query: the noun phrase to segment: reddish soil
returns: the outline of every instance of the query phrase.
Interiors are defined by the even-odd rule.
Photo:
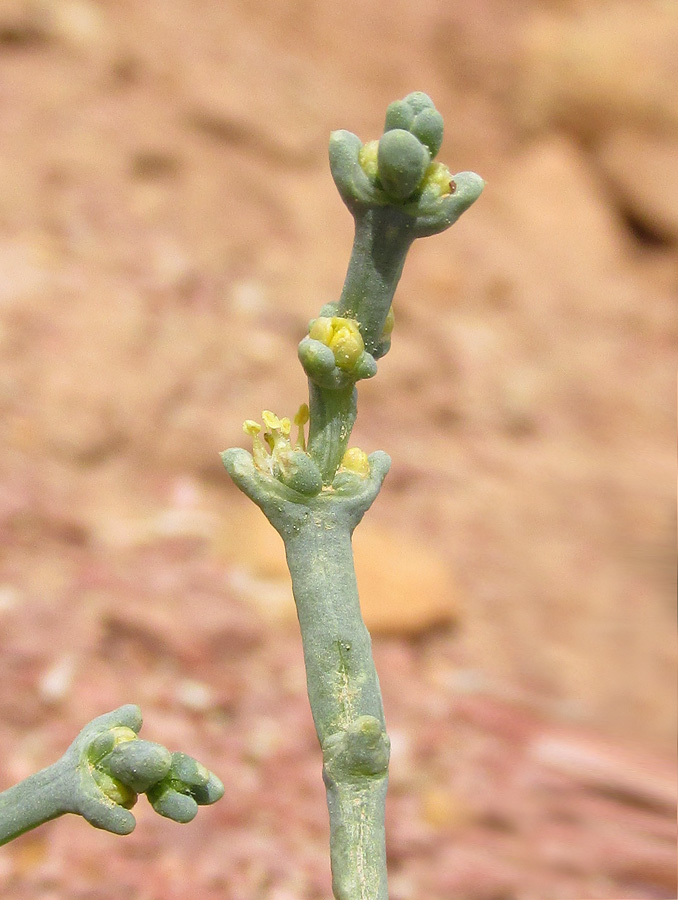
[[[674,472],[673,367],[678,339],[678,6],[657,0],[608,0],[594,6],[574,0],[435,0],[332,3],[195,0],[3,0],[0,14],[0,790],[54,760],[91,717],[131,701],[143,706],[145,736],[194,755],[223,777],[227,795],[185,828],[159,818],[140,800],[135,834],[118,839],[67,816],[0,850],[0,895],[19,900],[319,900],[330,896],[326,817],[319,756],[306,697],[300,643],[277,539],[228,482],[217,451],[243,442],[241,422],[267,408],[289,415],[304,398],[305,382],[294,351],[310,317],[341,289],[352,226],[327,173],[326,146],[331,128],[348,128],[367,140],[379,134],[386,103],[416,88],[430,93],[448,124],[441,160],[486,177],[485,194],[451,231],[414,247],[397,298],[393,348],[374,381],[362,386],[356,444],[392,453],[394,467],[357,543],[360,578],[393,744],[387,840],[393,900],[643,900],[675,898],[675,521],[669,484]]]

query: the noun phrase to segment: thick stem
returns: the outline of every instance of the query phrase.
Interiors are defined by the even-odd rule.
[[[64,799],[64,787],[68,780],[65,776],[63,765],[58,762],[26,778],[19,783],[0,793],[0,845],[4,844],[26,832],[68,811]]]
[[[322,388],[309,379],[309,407],[310,413],[308,451],[320,469],[324,484],[331,484],[347,447],[348,442],[357,414],[357,392],[353,383],[341,389]]]
[[[387,900],[384,812],[388,766],[388,740],[378,679],[371,652],[371,639],[361,617],[351,544],[351,529],[345,516],[328,505],[324,510],[311,512],[295,534],[286,539],[286,550],[301,629],[310,704],[324,759],[323,771],[330,817],[330,845],[334,895],[339,900]]]
[[[344,728],[361,715],[375,715],[383,724],[383,709],[378,680],[372,657],[370,635],[362,620],[354,568],[350,533],[341,511],[332,512],[329,502],[323,511],[313,511],[286,541],[286,551],[302,636],[310,703],[319,739],[322,744],[328,735]]]
[[[408,250],[415,237],[412,219],[400,210],[379,206],[356,213],[354,243],[344,286],[337,310],[338,315],[353,319],[358,322],[366,350],[373,354],[383,353],[382,336],[385,322],[404,264]],[[309,378],[309,399],[310,417],[308,450],[321,472],[323,484],[331,484],[344,454],[357,414],[357,394],[354,384],[339,388],[322,386]]]
[[[262,510],[284,539],[301,628],[310,702],[323,754],[323,772],[330,814],[333,885],[336,900],[387,900],[384,818],[389,749],[377,676],[372,659],[370,638],[361,617],[351,551],[351,532],[374,500],[391,461],[382,452],[368,456],[368,471],[350,459],[337,475],[356,416],[355,381],[375,375],[377,359],[387,351],[391,341],[384,327],[409,247],[416,238],[438,233],[451,225],[482,191],[483,181],[471,172],[450,176],[445,167],[423,165],[441,144],[442,120],[427,95],[416,92],[391,106],[387,115],[388,131],[403,130],[408,134],[381,138],[377,150],[347,131],[334,132],[330,142],[330,165],[336,185],[355,219],[355,237],[343,291],[337,304],[328,304],[324,316],[354,319],[360,329],[365,353],[354,336],[350,355],[331,343],[310,335],[299,344],[299,357],[310,380],[309,468],[319,467],[323,487],[319,492],[317,474],[295,488],[287,478],[271,478],[244,450],[227,450],[221,456],[233,480]],[[313,333],[327,337],[325,324]]]
[[[373,354],[377,349],[388,312],[401,275],[408,250],[415,237],[414,219],[394,207],[377,207],[364,210],[355,215],[355,234],[352,252],[343,289],[338,306],[338,315],[356,319],[359,323],[366,350]]]

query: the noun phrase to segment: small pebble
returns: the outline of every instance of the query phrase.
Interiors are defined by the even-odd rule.
[[[214,705],[214,694],[210,686],[198,681],[189,679],[185,679],[177,685],[175,693],[176,700],[187,709],[197,712],[202,712],[207,710]]]
[[[20,597],[18,590],[11,585],[7,584],[0,585],[0,613],[9,612],[18,606]]]
[[[50,703],[56,703],[64,699],[68,694],[72,686],[75,674],[75,660],[72,655],[68,654],[61,657],[44,673],[39,682],[38,687],[39,694],[44,701]]]

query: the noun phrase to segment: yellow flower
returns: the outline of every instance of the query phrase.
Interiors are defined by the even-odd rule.
[[[348,449],[343,456],[341,464],[341,468],[359,475],[366,478],[370,472],[370,467],[368,457],[366,453],[357,447],[353,447]]]
[[[432,162],[428,167],[425,174],[422,186],[422,190],[431,192],[440,197],[448,196],[456,191],[456,185],[449,169],[443,164],[439,162]]]
[[[312,322],[309,331],[309,337],[326,345],[333,351],[336,366],[345,371],[350,371],[364,352],[364,343],[357,322],[350,318],[336,317],[319,317]]]

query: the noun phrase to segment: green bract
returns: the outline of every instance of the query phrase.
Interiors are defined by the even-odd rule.
[[[285,453],[280,454],[274,467],[273,474],[284,484],[291,489],[306,496],[313,496],[320,492],[322,485],[322,478],[317,465],[309,455],[300,449],[293,449]]]
[[[421,184],[431,159],[430,153],[421,141],[410,132],[402,129],[395,129],[385,133],[379,142],[377,164],[378,177],[382,187],[387,194],[396,199],[403,200],[411,196]]]
[[[386,115],[384,132],[394,129],[403,129],[409,131],[421,141],[427,148],[432,158],[436,156],[442,144],[444,126],[443,119],[428,96],[420,92],[414,92],[402,100],[395,101],[389,105]]]

